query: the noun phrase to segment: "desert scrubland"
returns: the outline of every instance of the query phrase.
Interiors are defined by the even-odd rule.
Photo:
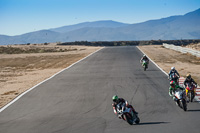
[[[78,46],[59,46],[55,44],[50,44],[46,45],[42,44],[32,44],[28,45],[20,45],[2,46],[0,47],[8,47],[7,51],[4,49],[4,52],[10,52],[9,54],[0,54],[0,107],[2,107],[12,100],[17,96],[33,86],[50,77],[56,73],[69,66],[75,62],[83,58],[96,50],[100,49],[100,47]],[[15,53],[17,54],[10,54]]]

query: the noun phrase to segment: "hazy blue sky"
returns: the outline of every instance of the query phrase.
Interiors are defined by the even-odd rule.
[[[59,27],[67,25],[77,24],[83,22],[105,20],[111,20],[131,24],[135,23],[142,22],[153,19],[158,19],[175,15],[182,15],[200,8],[200,0],[0,0],[0,34],[7,35],[19,35],[25,33],[39,30]]]

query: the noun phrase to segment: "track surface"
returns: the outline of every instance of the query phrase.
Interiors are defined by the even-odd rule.
[[[151,133],[189,133],[200,133],[200,103],[188,103],[188,112],[185,112],[177,106],[175,104],[169,96],[168,93],[169,82],[166,75],[161,72],[154,64],[150,63],[148,70],[144,72],[139,62],[142,54],[136,47],[110,47],[103,49],[75,65],[69,69],[57,75],[53,78],[43,83],[22,97],[16,102],[0,113],[0,132],[3,133],[81,133],[79,132],[88,133],[142,133],[146,132]],[[139,113],[141,121],[140,125],[130,125],[126,122],[117,118],[114,114],[112,108],[112,96],[115,94],[124,98],[132,104]]]

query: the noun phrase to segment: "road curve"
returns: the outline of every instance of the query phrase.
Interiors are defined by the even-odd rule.
[[[43,83],[23,96],[13,104],[0,113],[0,132],[3,133],[81,133],[79,132],[88,133],[146,133],[144,132],[153,133],[181,133],[200,133],[200,103],[189,103],[187,112],[185,112],[176,106],[168,94],[169,81],[167,80],[167,76],[163,73],[152,63],[149,64],[149,69],[146,71],[143,70],[139,62],[142,54],[135,46],[131,47],[107,47],[92,55],[70,68],[57,75],[53,78]],[[115,94],[124,98],[132,104],[139,113],[141,121],[140,125],[130,125],[124,121],[119,119],[114,115],[111,104],[112,104],[112,96]]]

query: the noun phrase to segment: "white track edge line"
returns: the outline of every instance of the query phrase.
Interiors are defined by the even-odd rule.
[[[151,61],[151,57],[150,59],[138,46],[136,46],[140,51],[148,57],[151,62],[159,68],[162,72],[168,76],[168,74],[160,67],[152,60]],[[198,97],[195,97],[196,101],[200,103],[200,100],[199,102]]]
[[[76,64],[87,58],[92,55],[96,53],[106,47],[102,47],[104,48],[101,48],[90,54],[83,58],[72,64],[66,68],[65,68],[62,70],[56,73],[50,77],[37,84],[31,88],[30,88],[24,92],[20,94],[20,95],[15,98],[10,102],[4,106],[0,109],[0,113],[3,111],[18,100],[27,93],[34,89],[35,88],[48,80],[49,80],[60,73],[70,68]]]
[[[140,51],[148,57],[151,62],[159,68],[162,72],[168,76],[168,74],[160,67],[150,58],[137,46],[136,46]]]

